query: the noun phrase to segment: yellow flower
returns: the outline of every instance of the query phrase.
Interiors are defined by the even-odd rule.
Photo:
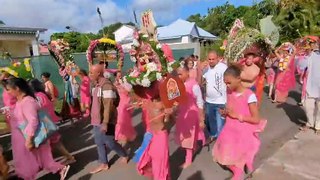
[[[116,42],[114,40],[107,38],[103,38],[99,39],[100,44],[101,43],[105,43],[109,44],[116,45]]]
[[[30,60],[30,58],[25,58],[24,60],[24,64],[26,68],[26,71],[29,71],[27,72],[31,71]]]
[[[10,68],[8,67],[4,67],[6,68],[1,68],[1,71],[4,71],[16,77],[18,77],[18,73]]]

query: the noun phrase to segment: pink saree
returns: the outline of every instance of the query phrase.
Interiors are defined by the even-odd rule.
[[[277,102],[282,102],[280,103],[286,102],[288,95],[290,90],[294,88],[296,84],[295,75],[295,63],[293,58],[291,58],[288,67],[284,71],[280,71],[277,75],[275,84],[276,94],[276,98]]]

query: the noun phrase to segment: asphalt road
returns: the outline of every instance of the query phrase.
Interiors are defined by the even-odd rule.
[[[135,164],[131,161],[127,166],[117,161],[118,158],[112,151],[109,155],[111,166],[110,170],[93,175],[87,173],[97,165],[97,153],[90,130],[91,130],[88,120],[77,121],[74,127],[70,127],[69,123],[63,125],[60,130],[63,135],[63,141],[69,151],[75,155],[77,162],[72,164],[68,175],[68,179],[75,179],[86,180],[90,179],[95,180],[109,179],[124,180],[128,179],[133,180],[144,180],[144,177],[138,175],[135,168]],[[255,167],[260,166],[266,159],[274,154],[284,143],[293,138],[298,131],[298,124],[306,120],[305,114],[302,108],[296,105],[300,95],[297,91],[291,92],[287,103],[282,105],[272,104],[265,96],[261,108],[261,115],[268,120],[267,128],[261,135],[262,144],[261,149],[256,158]],[[178,167],[184,162],[184,153],[175,143],[173,137],[173,132],[170,135],[170,168],[172,180],[209,180],[214,179],[218,180],[228,178],[231,174],[229,171],[225,170],[212,160],[212,146],[203,148],[195,158],[193,164],[188,168],[183,170]],[[140,145],[144,131],[143,125],[141,123],[141,114],[138,112],[134,112],[134,123],[139,135],[136,141],[131,144],[132,152]],[[54,180],[59,178],[59,176],[41,172],[39,178],[45,180]],[[8,138],[0,138],[1,144],[9,139]],[[58,160],[61,159],[58,154],[54,153]]]

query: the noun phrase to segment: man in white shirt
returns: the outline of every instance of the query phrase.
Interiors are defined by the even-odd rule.
[[[305,108],[308,120],[304,129],[310,128],[314,129],[316,134],[320,134],[320,80],[320,74],[319,70],[320,66],[320,56],[319,39],[317,38],[315,39],[311,39],[312,41],[310,45],[313,51],[309,57],[308,56],[307,76],[306,91]]]
[[[220,109],[224,109],[225,108],[227,92],[226,91],[226,86],[224,82],[224,73],[227,68],[226,64],[222,62],[216,52],[212,51],[213,52],[209,52],[207,61],[209,66],[206,70],[203,75],[203,80],[205,83],[205,114],[205,118],[206,126],[209,132],[210,136],[210,142],[217,138],[221,131],[223,127],[224,123],[224,117],[222,117],[220,113]]]

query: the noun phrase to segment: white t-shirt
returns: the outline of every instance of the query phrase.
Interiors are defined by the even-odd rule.
[[[225,104],[226,102],[227,96],[226,89],[226,85],[224,82],[224,73],[227,68],[227,65],[221,62],[220,62],[213,68],[208,68],[204,73],[203,78],[205,78],[206,82],[206,102],[213,104]]]
[[[248,99],[248,104],[255,103],[259,102],[258,101],[256,96],[254,93],[250,95]],[[238,97],[242,94],[236,94],[237,98]]]

